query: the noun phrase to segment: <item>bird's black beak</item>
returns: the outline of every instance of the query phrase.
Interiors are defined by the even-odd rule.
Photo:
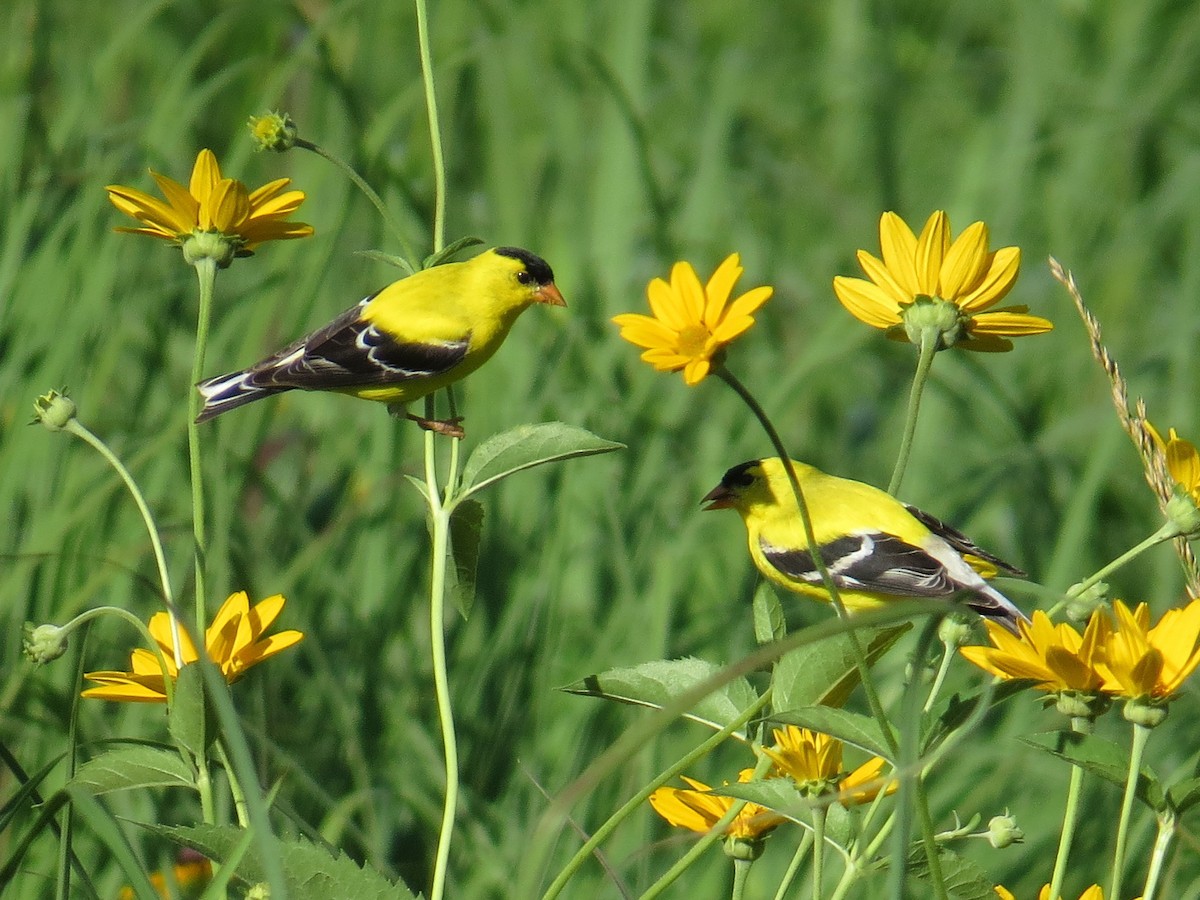
[[[559,290],[553,282],[539,286],[534,293],[534,297],[536,302],[542,303],[553,306],[565,307],[566,303]]]
[[[704,507],[704,511],[708,511],[733,507],[735,497],[734,492],[723,484],[719,484],[702,498],[701,503],[707,503],[710,505]]]

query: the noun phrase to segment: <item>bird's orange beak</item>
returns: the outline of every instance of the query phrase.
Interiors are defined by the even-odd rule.
[[[540,286],[534,293],[535,302],[542,303],[553,306],[565,307],[566,303],[559,290],[553,282]]]
[[[704,507],[704,511],[731,508],[734,506],[734,494],[730,489],[723,485],[718,485],[702,498],[701,503],[707,503],[710,505]]]

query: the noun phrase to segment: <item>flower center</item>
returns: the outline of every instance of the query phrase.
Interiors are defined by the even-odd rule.
[[[680,355],[691,358],[703,357],[708,355],[708,343],[711,336],[707,328],[698,322],[687,325],[678,332],[677,348]]]

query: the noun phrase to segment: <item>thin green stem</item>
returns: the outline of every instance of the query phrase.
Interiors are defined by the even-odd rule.
[[[67,635],[86,623],[103,615],[114,615],[132,625],[140,634],[147,648],[155,655],[157,663],[164,674],[164,689],[168,709],[173,703],[174,682],[167,674],[170,670],[165,657],[158,642],[151,633],[146,623],[128,610],[121,607],[109,606],[102,606],[88,609],[60,627]]]
[[[229,782],[230,792],[234,802],[235,811],[240,827],[245,828],[250,828],[250,819],[245,795],[223,742],[219,738],[215,743],[217,753]]]
[[[202,645],[207,626],[206,607],[206,523],[199,427],[195,421],[201,407],[201,395],[193,388],[188,389],[188,436],[190,476],[192,497],[196,612],[196,642]],[[195,264],[199,282],[199,306],[190,385],[196,385],[203,377],[216,273],[216,260],[206,256],[197,260]]]
[[[150,510],[138,486],[125,466],[103,441],[76,419],[71,419],[64,428],[83,440],[91,446],[111,465],[121,478],[134,499],[148,532],[157,566],[165,604],[168,614],[174,646],[174,655],[177,668],[182,666],[181,644],[173,592],[162,546],[160,535]],[[157,646],[156,642],[151,641],[152,646]]]
[[[1129,766],[1118,827],[1110,886],[1107,896],[1111,898],[1120,898],[1127,847],[1129,825],[1144,752],[1152,729],[1133,722],[1133,728]]]
[[[734,880],[731,895],[731,900],[741,900],[745,895],[746,886],[753,861],[739,858],[734,860]]]
[[[1169,847],[1173,841],[1176,829],[1176,817],[1174,812],[1168,810],[1158,815],[1158,831],[1142,895],[1142,900],[1154,900]]]
[[[345,174],[351,181],[368,199],[377,211],[388,229],[400,244],[403,259],[411,273],[417,270],[417,257],[399,224],[390,213],[380,197],[368,183],[346,162],[317,144],[301,138],[296,138],[295,145],[318,155],[331,163]]]
[[[1072,765],[1064,813],[1064,820],[1049,892],[1050,898],[1059,898],[1077,825],[1084,770],[1079,765]],[[1092,720],[1082,717],[1074,717],[1071,721],[1072,731],[1081,734],[1090,734],[1093,726]]]
[[[431,57],[426,0],[415,0],[419,48],[426,104],[430,130],[432,161],[435,179],[435,215],[433,237],[433,249],[436,254],[444,247],[446,186],[444,161]]]
[[[1047,613],[1052,616],[1072,598],[1080,595],[1109,575],[1152,547],[1179,536],[1179,527],[1174,523],[1168,520],[1157,531],[1135,546],[1121,555],[1087,578],[1070,589],[1064,598],[1054,605]]]
[[[934,357],[940,345],[941,331],[937,328],[928,326],[922,329],[919,357],[910,392],[905,425],[895,467],[887,491],[895,497],[902,481],[911,451],[923,392]]]
[[[804,861],[808,854],[809,844],[813,839],[812,832],[804,831],[788,868],[775,894],[775,900],[785,900],[790,889]]]
[[[813,826],[813,843],[812,854],[813,860],[812,883],[813,900],[821,900],[822,892],[825,833],[825,829],[827,818],[827,807],[818,804],[813,806],[812,812]]]
[[[954,648],[949,642],[943,642],[943,655],[922,712],[927,715],[932,708],[936,701],[954,657]]]
[[[658,775],[611,815],[579,849],[559,873],[543,895],[541,900],[553,900],[559,896],[570,879],[581,866],[629,815],[641,808],[653,791],[686,770],[722,743],[759,713],[770,700],[771,693],[770,688],[729,723]]]

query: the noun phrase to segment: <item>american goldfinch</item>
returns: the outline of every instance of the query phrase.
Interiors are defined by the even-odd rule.
[[[534,303],[566,306],[549,265],[536,255],[519,248],[499,246],[466,261],[440,265],[406,277],[369,296],[325,325],[246,369],[205,380],[197,385],[205,401],[196,421],[203,422],[229,410],[270,395],[294,389],[334,391],[403,408],[408,403],[473,373],[497,351],[519,314]],[[458,437],[464,433],[456,420],[429,420],[404,412],[405,416],[427,429]]]
[[[1016,577],[1026,574],[976,546],[969,538],[927,513],[901,503],[885,492],[864,483],[828,475],[808,465],[792,461],[808,509],[820,557],[848,610],[863,610],[900,597],[961,597],[968,607],[1014,631],[1025,614],[983,579],[1001,570]],[[829,596],[816,567],[784,465],[778,457],[746,462],[727,470],[720,484],[705,496],[706,510],[732,508],[740,514],[747,528],[750,554],[758,569],[772,582],[794,592],[828,602]]]

